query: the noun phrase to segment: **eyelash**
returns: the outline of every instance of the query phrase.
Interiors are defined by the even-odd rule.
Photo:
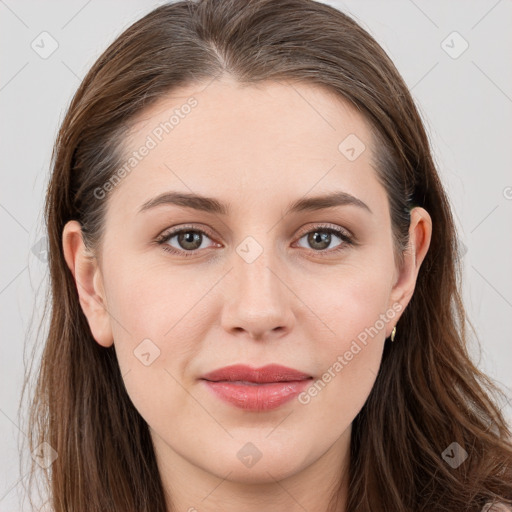
[[[209,232],[202,229],[198,229],[193,226],[185,226],[178,229],[163,233],[154,241],[159,245],[161,245],[163,250],[172,254],[187,257],[194,257],[199,250],[198,248],[192,251],[178,250],[168,245],[167,242],[175,236],[185,232],[201,233],[211,239],[215,238]],[[299,240],[305,236],[313,232],[318,231],[326,232],[338,236],[343,242],[334,249],[313,251],[322,257],[343,251],[348,246],[355,246],[356,242],[343,230],[339,228],[334,228],[328,225],[319,225],[301,234]]]

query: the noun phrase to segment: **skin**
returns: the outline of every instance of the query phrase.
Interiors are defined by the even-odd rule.
[[[428,212],[418,207],[411,211],[410,245],[401,268],[395,263],[388,199],[371,163],[372,148],[369,126],[351,105],[314,85],[273,83],[245,88],[226,77],[204,86],[194,85],[174,91],[139,116],[125,145],[126,155],[142,146],[149,133],[192,95],[199,103],[115,188],[108,199],[105,233],[99,253],[92,256],[83,245],[79,223],[71,220],[63,230],[63,247],[66,261],[77,283],[80,302],[96,342],[105,347],[114,344],[126,389],[136,408],[149,425],[164,486],[179,511],[280,511],[327,510],[329,491],[341,478],[343,490],[338,510],[345,510],[351,424],[371,391],[381,360],[383,347],[413,294],[418,272],[430,244],[432,225]],[[295,399],[270,412],[245,412],[218,399],[199,379],[208,371],[239,362],[258,367],[272,362],[295,368],[318,379],[350,348],[352,341],[394,305],[400,309],[307,405]],[[141,205],[164,191],[191,192],[217,198],[231,207],[230,215],[213,214],[167,204],[138,214]],[[192,257],[170,254],[153,241],[166,230],[192,223],[195,230],[210,230],[195,247]],[[371,211],[352,205],[284,215],[291,201],[340,190],[348,192],[368,205]],[[323,249],[306,235],[323,223],[350,231],[358,245],[348,245],[334,233]],[[355,134],[367,148],[352,162],[337,147],[349,134]],[[134,354],[134,350],[147,337],[160,349],[160,355],[147,367]],[[249,235],[263,248],[261,254],[249,264],[236,250]],[[263,455],[251,468],[243,464],[236,454],[250,441]],[[175,236],[166,243],[185,253],[187,247]]]

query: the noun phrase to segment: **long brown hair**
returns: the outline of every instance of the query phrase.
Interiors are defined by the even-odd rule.
[[[95,194],[121,166],[123,137],[136,115],[176,87],[206,83],[226,73],[245,85],[277,81],[315,84],[350,102],[364,116],[373,133],[379,179],[387,191],[398,262],[407,246],[410,208],[416,204],[429,211],[434,225],[430,247],[418,276],[415,292],[399,322],[396,343],[385,345],[381,367],[371,393],[352,426],[348,512],[478,511],[493,499],[512,504],[512,435],[498,407],[499,390],[470,360],[466,346],[468,323],[462,302],[458,239],[450,206],[432,158],[428,139],[410,92],[391,60],[377,42],[350,17],[330,6],[310,0],[202,0],[171,3],[156,8],[124,31],[96,61],[74,95],[57,137],[52,158],[52,173],[45,202],[45,219],[48,228],[51,314],[28,421],[30,452],[45,441],[59,454],[44,474],[54,512],[167,512],[168,508],[148,428],[127,395],[113,346],[105,349],[94,340],[79,303],[75,282],[63,258],[62,229],[71,218],[81,223],[87,245],[96,249],[101,239],[106,202]],[[456,442],[469,456],[457,469],[442,456]],[[330,504],[336,505],[337,489]]]

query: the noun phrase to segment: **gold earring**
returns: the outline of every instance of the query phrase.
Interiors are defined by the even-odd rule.
[[[395,337],[396,333],[396,326],[395,326],[392,331],[390,336],[391,342],[394,342]]]

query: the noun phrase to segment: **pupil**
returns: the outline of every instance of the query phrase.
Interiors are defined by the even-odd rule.
[[[321,248],[325,248],[329,246],[330,240],[330,233],[324,232],[323,233],[319,232],[314,232],[310,235],[311,239],[310,242],[314,247],[314,244],[320,243],[321,245],[320,249]]]
[[[182,241],[184,244],[184,248],[191,249],[197,249],[194,245],[199,239],[200,241],[200,235],[199,233],[195,233],[190,231],[191,232],[186,232],[182,234]],[[188,247],[187,244],[192,244],[192,247]]]

